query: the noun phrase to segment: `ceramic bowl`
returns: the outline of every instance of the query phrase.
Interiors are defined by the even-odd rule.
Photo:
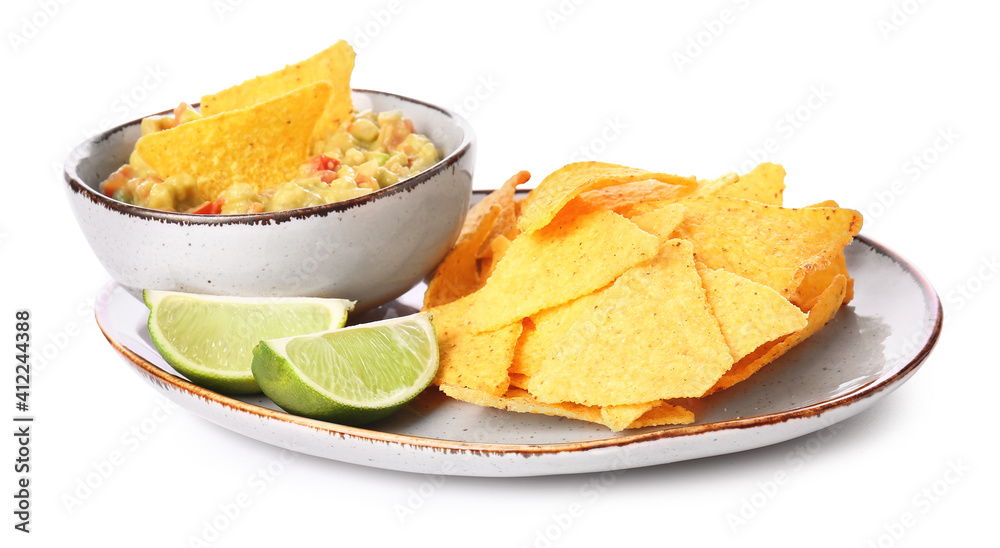
[[[276,212],[236,215],[200,215],[153,210],[115,201],[97,191],[101,181],[126,162],[140,133],[140,120],[127,123],[82,142],[67,158],[64,174],[71,206],[84,235],[102,265],[117,282],[131,289],[158,289],[210,294],[250,296],[317,296],[347,298],[358,301],[357,309],[369,308],[398,297],[418,282],[439,262],[456,239],[469,207],[476,145],[472,128],[462,117],[436,106],[394,94],[367,90],[353,90],[356,108],[368,105],[376,111],[400,109],[413,121],[417,131],[429,136],[442,151],[443,159],[430,169],[411,178],[359,198],[321,206]]]

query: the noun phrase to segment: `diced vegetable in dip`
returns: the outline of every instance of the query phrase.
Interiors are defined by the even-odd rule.
[[[301,166],[299,175],[288,181],[258,193],[247,183],[234,183],[216,196],[201,195],[195,176],[179,174],[164,178],[157,175],[134,151],[128,163],[110,175],[100,186],[101,192],[115,200],[159,210],[203,214],[239,214],[286,210],[333,203],[364,195],[399,182],[428,169],[440,160],[441,154],[428,137],[415,132],[413,123],[398,110],[378,113],[368,110],[355,114],[336,130],[314,141],[311,146],[311,158]],[[144,119],[141,123],[142,134],[167,130],[189,121],[201,118],[201,114],[183,102],[171,115]]]

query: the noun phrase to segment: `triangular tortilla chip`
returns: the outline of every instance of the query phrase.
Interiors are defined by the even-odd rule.
[[[499,215],[497,219],[491,226],[490,232],[486,235],[476,252],[477,257],[483,257],[489,249],[491,242],[500,234],[512,240],[516,232],[516,221],[515,194],[517,187],[530,179],[530,172],[522,171],[509,178],[499,189],[493,191],[470,209],[468,213],[457,241],[456,246],[461,244],[475,233],[482,223],[482,219],[495,206],[499,208]]]
[[[785,170],[781,165],[765,162],[755,167],[752,171],[742,176],[734,174],[729,174],[713,181],[699,182],[698,188],[693,192],[692,196],[712,196],[736,198],[749,200],[771,205],[781,206],[783,202],[783,197]]]
[[[808,272],[790,300],[802,310],[807,311],[813,308],[818,298],[830,285],[836,276],[841,275],[846,278],[846,284],[845,295],[843,305],[848,304],[853,298],[853,291],[854,279],[848,275],[844,250],[841,250],[826,268]]]
[[[534,336],[535,326],[533,318],[527,318],[522,322],[523,326],[522,334],[517,343],[512,363],[509,372],[512,377],[516,375],[524,377],[524,383],[533,375],[537,373],[540,364],[552,351],[546,345],[548,341]],[[527,384],[516,384],[517,387],[527,388]],[[545,315],[545,310],[538,315]],[[558,307],[549,310],[556,311]]]
[[[684,210],[683,205],[675,203],[656,209],[644,214],[631,218],[631,221],[643,230],[651,234],[656,235],[661,244],[669,240],[674,231],[683,220]]]
[[[511,244],[482,289],[471,295],[483,304],[470,309],[470,320],[475,331],[490,331],[529,316],[541,310],[561,304],[605,286],[631,267],[655,256],[658,244],[657,239],[614,212],[598,211],[584,216],[558,219],[542,230],[518,236]]]
[[[527,390],[528,383],[531,378],[526,375],[514,373],[510,373],[510,386]]]
[[[627,426],[626,429],[632,429],[653,426],[680,424],[689,424],[694,422],[695,416],[693,412],[680,406],[663,402],[652,408]]]
[[[633,217],[637,207],[649,202],[655,202],[666,203],[686,196],[692,193],[696,187],[690,184],[681,185],[666,183],[655,180],[644,180],[635,182],[611,186],[583,192],[570,202],[578,202],[591,210],[610,210],[629,218]]]
[[[444,393],[456,399],[477,405],[522,413],[535,413],[563,417],[597,423],[601,423],[601,408],[568,403],[559,403],[549,404],[540,402],[524,390],[517,388],[510,388],[506,394],[498,396],[479,390],[475,390],[444,384],[439,387]]]
[[[634,404],[618,405],[601,407],[601,422],[607,426],[613,431],[622,431],[647,412],[661,403],[657,401],[655,402],[647,402]]]
[[[677,201],[683,197],[705,196],[728,197],[749,200],[771,205],[781,206],[783,202],[784,178],[785,172],[781,164],[761,163],[749,173],[741,177],[733,172],[713,180],[698,180],[697,185],[689,188],[687,192],[672,196],[640,201],[630,207],[616,210],[624,216],[631,219]]]
[[[499,262],[503,257],[512,242],[502,235],[498,235],[490,243],[489,250],[478,260],[480,277],[484,284],[489,279]]]
[[[440,352],[439,370],[434,380],[435,385],[445,384],[477,390],[499,396],[506,392],[509,384],[508,370],[512,362],[515,345],[521,332],[521,323],[517,322],[494,331],[475,334],[470,331],[466,319],[470,302],[466,300],[460,300],[430,310]]]
[[[683,177],[661,173],[654,173],[639,169],[599,162],[580,162],[564,166],[546,177],[523,201],[518,226],[522,232],[531,233],[547,225],[568,202],[581,193],[595,189],[638,181],[655,180],[676,185],[694,185],[697,181],[692,177]]]
[[[458,400],[481,406],[522,413],[534,413],[585,421],[604,425],[616,432],[629,428],[636,428],[649,425],[678,424],[693,421],[693,414],[679,407],[657,401],[631,405],[601,407],[580,405],[566,402],[546,403],[539,401],[522,388],[512,387],[504,395],[496,395],[483,391],[446,384],[442,384],[440,388],[445,394]],[[651,412],[663,408],[657,413]]]
[[[342,40],[323,51],[305,60],[272,73],[254,78],[214,94],[202,96],[200,111],[205,117],[258,104],[315,82],[324,81],[331,85],[333,91],[313,132],[315,137],[323,137],[327,132],[336,130],[341,123],[349,118],[353,110],[350,80],[354,65],[355,53],[349,44]]]
[[[477,215],[478,224],[473,232],[456,244],[437,267],[428,284],[424,297],[423,309],[444,305],[472,293],[481,288],[485,280],[480,275],[478,267],[477,256],[480,246],[485,242],[501,213],[500,205],[494,205],[482,215]]]
[[[736,364],[708,391],[706,395],[728,388],[748,378],[754,373],[821,329],[834,316],[844,300],[846,289],[846,278],[842,276],[836,276],[828,288],[819,296],[813,308],[809,312],[807,326],[799,331],[762,346],[752,353],[746,356]]]
[[[298,174],[300,166],[308,159],[310,135],[332,92],[331,85],[319,82],[245,109],[230,111],[181,124],[174,128],[145,135],[136,142],[136,152],[161,178],[183,173],[195,176],[201,194],[212,201],[233,183],[247,183],[259,192],[290,180]]]
[[[862,224],[861,214],[854,210],[835,208],[812,208],[788,209],[740,199],[712,197],[692,197],[681,200],[685,208],[685,218],[674,234],[693,243],[696,259],[710,269],[720,268],[771,287],[787,298],[791,298],[808,271],[826,268],[859,231]]]
[[[724,270],[705,269],[700,272],[709,302],[721,328],[734,360],[738,361],[765,343],[801,329],[807,325],[807,315],[773,289]]]
[[[845,253],[843,249],[839,253],[826,268],[819,270],[812,270],[808,272],[790,300],[804,311],[809,311],[815,304],[818,298],[829,286],[836,275],[843,275],[846,279],[846,292],[842,306],[851,302],[853,298],[854,279],[850,276],[847,270]],[[836,209],[840,205],[834,200],[827,200],[807,207],[816,208],[831,207]]]
[[[568,401],[585,405],[615,405],[639,403],[678,397],[697,397],[713,386],[733,362],[719,325],[712,313],[694,263],[691,243],[672,239],[664,245],[656,258],[623,274],[609,287],[533,317],[535,330],[527,335],[539,338],[539,347],[551,349],[529,382],[529,391],[542,402]]]

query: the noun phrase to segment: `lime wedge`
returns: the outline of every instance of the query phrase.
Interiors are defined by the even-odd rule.
[[[439,359],[437,342],[432,324],[424,313],[354,326],[310,335],[262,341],[254,351],[252,371],[264,393],[279,406],[292,414],[349,425],[360,425],[380,419],[399,409],[426,388],[436,374]]]
[[[151,338],[165,360],[188,379],[202,387],[229,394],[249,394],[261,392],[251,372],[252,350],[261,340],[318,332],[343,326],[354,303],[348,300],[311,298],[250,298],[211,296],[164,291],[144,290],[143,297],[150,310],[148,327]]]

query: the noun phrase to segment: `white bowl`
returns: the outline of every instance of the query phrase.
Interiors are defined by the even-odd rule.
[[[456,239],[469,207],[475,156],[474,134],[468,122],[446,109],[397,95],[369,90],[353,90],[355,105],[369,105],[376,111],[400,109],[413,120],[416,130],[429,136],[445,157],[430,169],[411,178],[359,198],[321,206],[276,212],[238,215],[201,215],[160,211],[117,202],[98,191],[99,183],[126,162],[140,133],[140,120],[126,123],[85,141],[71,152],[64,166],[70,204],[81,228],[99,261],[115,280],[131,289],[158,289],[222,295],[261,296],[318,296],[358,300],[357,310],[372,307],[399,296],[417,283],[441,260]]]

